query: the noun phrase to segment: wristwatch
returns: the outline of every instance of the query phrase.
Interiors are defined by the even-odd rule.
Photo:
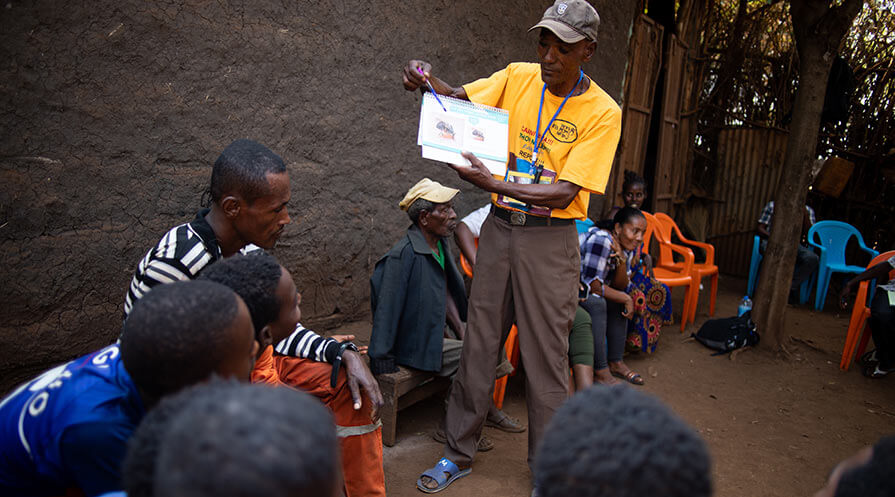
[[[350,341],[340,343],[339,349],[333,362],[330,380],[330,385],[333,389],[337,386],[338,374],[341,365],[343,353],[347,350],[351,350],[358,353],[358,347]]]

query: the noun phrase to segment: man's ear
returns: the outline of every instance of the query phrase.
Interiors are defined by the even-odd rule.
[[[583,62],[587,62],[591,59],[595,52],[596,46],[596,42],[589,42],[585,47],[584,57],[583,58]]]
[[[241,206],[241,202],[239,198],[235,196],[231,195],[227,195],[221,200],[220,204],[225,215],[229,218],[235,218],[239,214]]]
[[[426,210],[422,210],[419,215],[418,220],[418,224],[421,226],[426,226],[428,223],[428,217],[430,213],[430,212]]]
[[[273,344],[273,339],[272,334],[270,330],[270,326],[266,325],[258,332],[257,336],[259,343],[261,351],[265,350],[268,346]]]

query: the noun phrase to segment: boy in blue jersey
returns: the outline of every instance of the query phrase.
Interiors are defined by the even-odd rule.
[[[251,318],[243,301],[231,290],[217,283],[192,281],[169,284],[155,290],[136,305],[125,322],[121,342],[57,367],[21,386],[0,402],[0,495],[33,496],[57,496],[79,490],[89,497],[122,489],[120,471],[128,440],[145,413],[163,397],[216,374],[246,381],[249,377],[257,350]]]

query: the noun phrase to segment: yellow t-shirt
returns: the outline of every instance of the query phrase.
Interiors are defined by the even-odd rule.
[[[592,81],[586,93],[569,98],[544,139],[538,153],[538,160],[544,167],[540,183],[551,183],[562,179],[582,187],[577,196],[566,209],[552,209],[535,206],[528,209],[525,204],[513,199],[493,194],[491,201],[505,208],[527,211],[532,214],[560,218],[584,219],[587,213],[590,193],[604,193],[621,131],[621,110],[608,94]],[[511,163],[505,181],[532,183],[531,162],[541,92],[544,84],[540,76],[540,65],[533,63],[514,63],[488,77],[474,81],[463,86],[470,100],[476,103],[502,108],[509,111],[509,152],[516,156],[515,168]],[[541,113],[540,137],[565,96],[555,96],[548,89],[544,95],[544,104]]]

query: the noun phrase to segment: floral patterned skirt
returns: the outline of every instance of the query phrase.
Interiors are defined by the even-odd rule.
[[[628,323],[626,343],[626,350],[633,352],[653,352],[657,344],[661,327],[666,324],[671,324],[672,311],[669,287],[643,273],[642,267],[633,272],[627,292],[632,298],[634,305],[634,316]]]

